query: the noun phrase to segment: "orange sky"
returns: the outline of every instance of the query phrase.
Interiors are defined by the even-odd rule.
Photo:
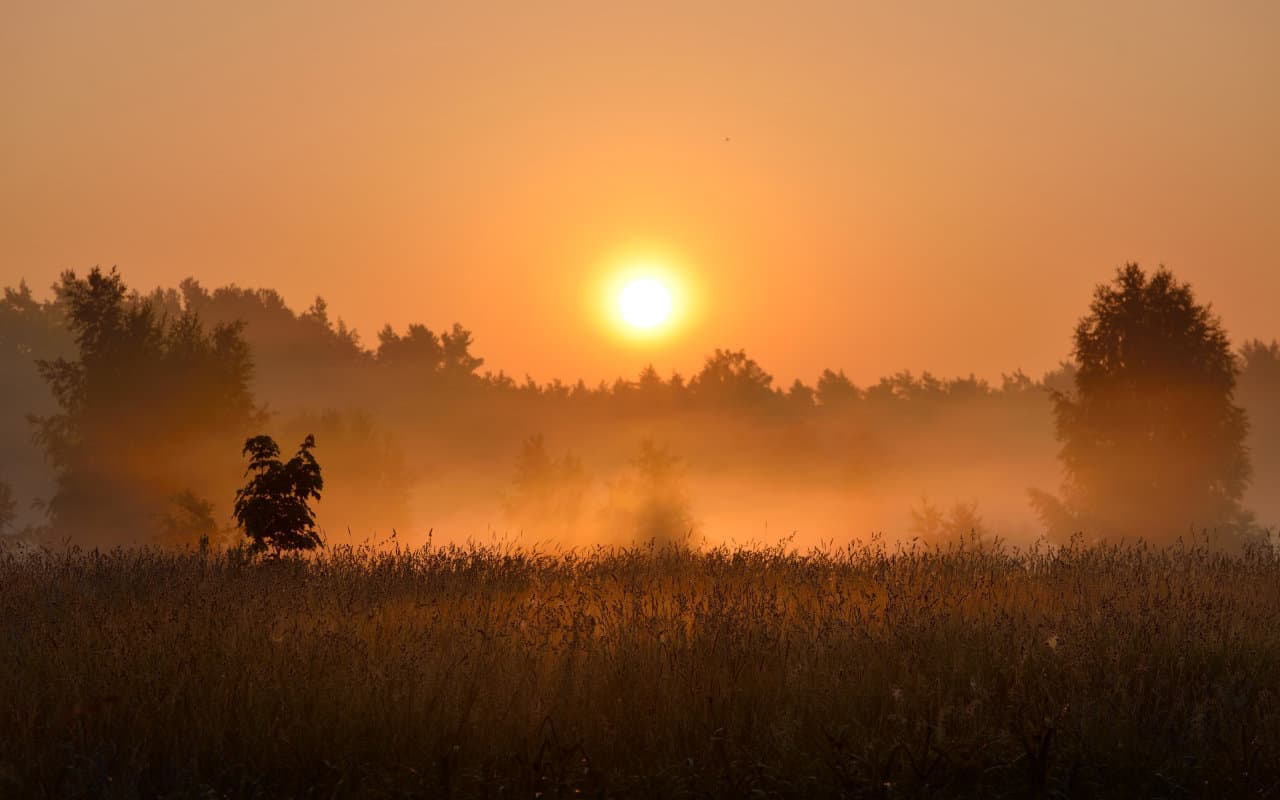
[[[840,366],[861,381],[904,368],[995,376],[1019,366],[1037,374],[1063,357],[1092,286],[1125,260],[1167,264],[1213,301],[1234,337],[1280,337],[1280,2],[864,3],[581,3],[62,2],[11,0],[0,13],[0,282],[48,285],[62,268],[118,264],[133,286],[171,285],[183,277],[277,288],[299,308],[319,293],[370,341],[382,322],[469,325],[491,367],[535,376],[595,379],[634,372],[646,361],[688,372],[714,347],[743,347],[782,380]],[[697,315],[666,337],[628,344],[603,326],[591,305],[613,259],[632,251],[666,255],[699,299]]]

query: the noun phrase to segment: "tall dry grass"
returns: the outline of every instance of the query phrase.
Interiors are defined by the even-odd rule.
[[[1263,796],[1280,792],[1280,560],[1269,550],[1233,557],[1198,549],[1072,548],[1015,554],[995,552],[893,553],[867,546],[797,555],[781,547],[697,552],[677,548],[540,553],[493,547],[385,552],[339,549],[308,562],[250,563],[235,555],[176,554],[142,550],[0,556],[0,796],[67,797],[243,796],[630,797],[707,796]]]

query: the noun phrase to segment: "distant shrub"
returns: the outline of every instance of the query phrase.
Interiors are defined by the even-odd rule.
[[[630,463],[630,473],[612,484],[609,500],[603,512],[605,528],[625,541],[664,543],[680,540],[691,535],[696,526],[684,484],[684,468],[682,460],[671,453],[666,446],[657,445],[648,438],[641,442],[640,452]]]
[[[512,483],[512,490],[503,503],[506,516],[523,529],[562,535],[572,533],[577,527],[589,482],[580,460],[568,452],[559,459],[553,459],[546,447],[545,437],[539,433],[527,439],[522,446]]]
[[[978,511],[978,504],[974,502],[956,502],[949,512],[945,512],[926,498],[921,498],[920,506],[911,508],[910,532],[922,542],[930,547],[964,544],[980,547],[992,545],[984,521]]]
[[[161,543],[171,545],[187,545],[198,543],[205,547],[218,535],[219,531],[214,515],[214,505],[188,490],[171,495],[169,509],[160,519]]]

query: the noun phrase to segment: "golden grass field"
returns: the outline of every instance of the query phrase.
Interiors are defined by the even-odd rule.
[[[1269,549],[1233,557],[1196,548],[1040,548],[1025,552],[895,552],[875,544],[804,555],[777,548],[691,550],[674,547],[540,553],[499,546],[398,551],[338,548],[310,560],[251,561],[238,554],[72,551],[0,556],[0,797],[836,797],[840,796],[1177,797],[1273,796],[1280,791],[1280,559]]]

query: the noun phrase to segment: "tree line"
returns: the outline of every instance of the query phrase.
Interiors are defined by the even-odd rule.
[[[367,484],[381,507],[407,503],[409,486],[448,482],[443,457],[492,465],[535,436],[590,441],[600,430],[655,431],[702,467],[760,471],[765,478],[829,479],[872,491],[884,472],[910,472],[914,463],[1002,456],[1055,426],[1065,481],[1059,494],[1036,488],[1030,498],[1046,528],[1059,537],[1077,531],[1111,537],[1144,530],[1154,539],[1176,530],[1219,528],[1238,534],[1257,526],[1242,505],[1249,479],[1276,474],[1280,346],[1253,341],[1234,352],[1217,318],[1165,269],[1150,274],[1129,264],[1100,288],[1076,332],[1074,357],[1038,380],[1016,370],[994,385],[972,376],[948,379],[903,372],[860,387],[838,369],[784,387],[742,350],[718,349],[689,377],[648,367],[634,378],[598,384],[545,382],[484,370],[471,332],[457,323],[439,333],[417,323],[400,332],[384,326],[370,348],[320,300],[296,313],[274,291],[225,287],[209,291],[193,280],[145,294],[130,290],[115,269],[63,274],[50,299],[38,300],[25,284],[6,290],[0,309],[0,367],[8,384],[0,424],[10,458],[1,468],[22,474],[32,432],[54,480],[43,501],[41,528],[62,535],[168,531],[177,539],[211,523],[240,475],[237,445],[269,425],[291,420],[290,437],[313,432],[340,452],[330,486]],[[506,507],[541,503],[519,484],[535,480],[517,453],[516,488]],[[25,485],[0,494],[0,523],[12,526]],[[954,529],[965,520],[948,524],[928,506],[917,513],[926,529]],[[654,475],[656,444],[636,458]],[[438,452],[424,463],[405,455]]]

